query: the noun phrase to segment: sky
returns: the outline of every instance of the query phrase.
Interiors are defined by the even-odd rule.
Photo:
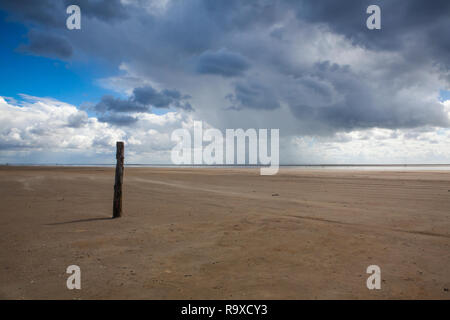
[[[385,164],[450,163],[450,0],[351,0],[343,1],[271,0],[191,0],[187,1],[167,0],[1,0],[0,5],[0,163],[46,163],[75,164],[114,163],[115,141],[126,141],[126,163],[170,164],[170,153],[175,144],[170,133],[179,128],[192,129],[194,121],[203,121],[204,127],[220,129],[276,128],[280,130],[280,164]],[[370,30],[366,27],[367,7],[373,3],[381,7],[381,30]],[[68,30],[66,8],[74,3],[81,8],[81,30]]]

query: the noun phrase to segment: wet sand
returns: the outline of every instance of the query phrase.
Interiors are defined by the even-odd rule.
[[[114,177],[114,168],[86,167],[4,167],[0,169],[0,299],[321,299],[450,299],[450,172],[426,171],[399,171],[305,170],[283,169],[276,176],[260,176],[258,169],[236,169],[126,168],[124,179],[124,217],[111,220]],[[81,269],[81,290],[67,290],[65,269],[70,265],[78,265]],[[366,268],[370,265],[381,266],[381,290],[368,290],[366,286]]]

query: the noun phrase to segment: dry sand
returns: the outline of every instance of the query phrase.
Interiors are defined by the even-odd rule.
[[[411,172],[321,171],[284,169],[276,176],[260,176],[257,169],[196,169],[126,168],[124,180],[124,218],[111,220],[114,168],[0,167],[0,299],[91,298],[188,299],[311,299],[450,298],[450,172]],[[366,286],[366,267],[373,264],[381,266],[382,290],[368,290]],[[66,267],[73,264],[81,266],[81,290],[67,290],[66,285]]]

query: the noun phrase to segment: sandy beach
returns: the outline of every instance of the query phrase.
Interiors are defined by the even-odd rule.
[[[0,168],[0,198],[2,205],[0,216],[0,299],[299,299],[450,299],[450,171],[404,171],[305,170],[283,169],[275,176],[260,176],[258,169],[125,168],[123,208],[124,217],[111,220],[114,177],[114,168],[90,167],[4,167]],[[67,290],[66,285],[66,267],[77,264],[81,269],[81,290]],[[368,290],[366,286],[366,267],[377,264],[381,269],[381,290]]]

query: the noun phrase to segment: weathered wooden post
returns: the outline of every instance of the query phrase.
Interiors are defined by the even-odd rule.
[[[113,218],[121,217],[122,211],[122,185],[123,181],[124,161],[124,142],[117,141],[116,146],[116,159],[117,159],[115,175],[114,195],[113,204]]]

